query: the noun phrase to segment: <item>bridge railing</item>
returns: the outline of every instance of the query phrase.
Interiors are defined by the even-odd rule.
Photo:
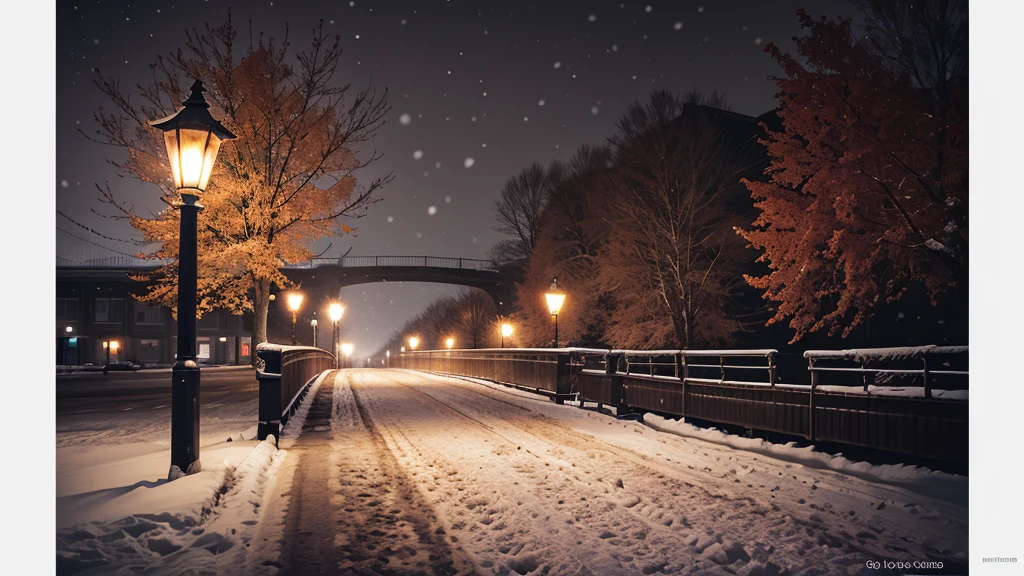
[[[553,394],[557,398],[617,406],[623,411],[643,411],[805,438],[812,442],[832,442],[960,463],[966,462],[968,419],[967,384],[967,347],[930,347],[806,352],[802,375],[809,376],[810,384],[779,381],[777,350],[658,350],[526,349],[427,351],[400,354],[392,358],[392,366],[479,377]]]
[[[300,269],[330,266],[337,266],[349,268],[358,267],[426,267],[489,271],[496,270],[493,262],[489,260],[476,259],[426,256],[347,256],[342,258],[314,258],[307,262],[288,264],[286,268]]]
[[[257,346],[257,368],[256,377],[259,384],[258,437],[261,441],[272,435],[279,441],[281,428],[295,411],[316,377],[324,371],[335,367],[335,356],[329,352],[319,348],[300,346],[285,346],[267,343],[262,343]]]

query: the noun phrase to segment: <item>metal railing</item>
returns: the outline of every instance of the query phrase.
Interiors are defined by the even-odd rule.
[[[497,271],[493,261],[480,259],[422,256],[347,256],[340,258],[314,258],[307,262],[285,264],[284,268],[300,269],[315,268],[333,266],[349,268],[360,267],[426,267],[488,271]]]
[[[809,350],[804,353],[810,374],[812,392],[823,385],[860,388],[864,392],[870,392],[873,388],[921,388],[923,397],[931,399],[937,383],[945,390],[963,390],[967,388],[968,368],[968,346],[923,346],[916,347],[838,350]],[[822,382],[822,375],[827,373],[836,374],[843,378],[828,382]]]
[[[258,438],[263,441],[272,434],[279,442],[281,427],[295,411],[316,377],[324,371],[335,368],[335,356],[324,349],[301,346],[284,346],[266,343],[262,343],[257,346],[257,367],[256,378],[259,383]]]
[[[149,259],[127,256],[115,256],[81,260],[57,256],[56,261],[56,267],[79,268],[108,269],[131,269],[156,268],[165,265],[172,260],[166,259]]]

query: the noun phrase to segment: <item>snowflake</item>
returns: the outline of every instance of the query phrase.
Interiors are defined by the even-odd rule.
[[[528,117],[526,116],[524,116],[523,119],[524,122],[528,121]]]
[[[66,180],[61,180],[61,183],[60,183],[63,188],[68,188],[69,186],[69,182]]]
[[[471,119],[472,122],[476,122],[477,121],[477,117],[476,116],[472,116]]]
[[[420,150],[415,150],[413,154],[414,159],[418,160],[422,158],[424,153]]]
[[[590,110],[593,115],[597,115],[599,113],[599,109],[598,106],[592,106],[592,107]]]
[[[698,8],[698,12],[703,12],[704,10],[704,6],[699,6]]]
[[[611,47],[611,49],[613,52],[617,52],[618,50],[618,46],[615,44],[614,43]]]
[[[464,165],[467,169],[473,166],[475,162],[475,160],[471,157],[467,157],[464,161]]]
[[[474,243],[474,244],[478,242],[478,241],[477,237],[473,237],[472,239],[472,243]]]
[[[387,218],[387,222],[390,223],[391,223],[394,221],[394,217],[392,216],[388,216]]]
[[[562,65],[563,64],[559,61],[555,61],[553,65],[554,69],[559,69]]]
[[[409,125],[411,122],[411,116],[407,113],[402,113],[399,118],[399,122],[403,125]]]
[[[681,30],[683,27],[683,23],[681,22],[676,22],[674,25],[674,29],[677,30]]]
[[[588,21],[590,22],[594,22],[597,20],[597,16],[594,14],[590,14],[588,17]]]
[[[756,44],[754,45],[759,45],[762,43],[762,39],[761,37],[757,37],[754,42]]]
[[[434,215],[438,212],[436,206],[430,205],[432,206],[429,206],[427,211],[428,215]]]
[[[545,104],[545,100],[541,99],[538,103],[538,106],[544,106]]]
[[[403,18],[401,21],[401,25],[406,25],[407,21],[408,20]]]
[[[445,200],[446,203],[451,203],[452,198],[450,197],[452,196],[445,196],[444,200]]]
[[[441,168],[441,164],[438,160],[438,162],[435,162],[435,167],[436,169],[440,169]]]
[[[416,235],[417,238],[422,238],[422,234],[421,232],[417,232]]]
[[[649,13],[652,12],[652,8],[653,9],[651,5],[647,5],[645,8],[645,12]]]
[[[484,142],[481,146],[482,148],[486,148],[487,146],[486,142],[485,144]]]

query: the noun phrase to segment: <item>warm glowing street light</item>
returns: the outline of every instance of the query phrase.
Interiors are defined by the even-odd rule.
[[[354,350],[354,345],[348,342],[341,344],[341,349],[342,353],[345,357],[345,367],[348,367],[349,363],[349,358],[352,354]]]
[[[200,471],[200,456],[199,395],[200,375],[196,352],[197,264],[197,216],[203,207],[198,200],[207,187],[221,142],[236,137],[209,113],[209,105],[203,96],[204,88],[201,80],[196,79],[183,106],[172,115],[150,122],[151,127],[162,130],[173,184],[180,196],[171,205],[180,211],[179,226],[177,317],[177,360],[172,369],[172,423],[170,479]]]
[[[386,350],[386,363],[387,367],[390,367],[390,350]]]
[[[290,292],[287,297],[287,304],[292,313],[292,344],[296,345],[297,343],[295,331],[296,323],[296,315],[301,306],[303,299],[303,294],[296,292]]]
[[[453,347],[455,342],[454,338],[449,337],[445,341],[445,345],[450,351]]]
[[[70,333],[73,332],[73,327],[71,326],[67,326],[65,329],[66,333]]]
[[[500,328],[501,338],[501,347],[504,348],[505,338],[512,336],[513,332],[513,326],[509,323],[503,323]]]
[[[413,336],[408,339],[409,347],[411,350],[415,350],[419,343],[419,341],[418,337]]]
[[[548,291],[545,295],[550,314],[554,317],[555,331],[555,348],[559,348],[558,335],[558,316],[563,305],[566,297],[565,293],[559,290],[557,286],[557,278],[555,278],[552,283]]]
[[[406,350],[406,349],[403,345],[400,350],[403,354]]]
[[[118,353],[119,348],[120,344],[119,341],[114,340],[116,341],[111,341],[109,345],[111,353],[116,354]]]

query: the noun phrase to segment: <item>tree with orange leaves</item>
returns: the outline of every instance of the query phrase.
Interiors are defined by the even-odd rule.
[[[255,343],[266,341],[266,324],[271,284],[283,287],[291,283],[280,270],[281,264],[305,261],[313,255],[308,247],[318,239],[350,233],[354,230],[343,220],[362,216],[378,190],[392,178],[391,174],[357,186],[355,173],[381,157],[374,152],[364,159],[357,158],[355,147],[369,142],[387,114],[386,92],[379,97],[370,87],[355,94],[338,77],[341,53],[340,38],[325,35],[322,20],[309,46],[293,54],[287,35],[281,44],[272,38],[241,48],[230,17],[220,26],[187,32],[184,48],[155,60],[152,83],[131,95],[114,78],[98,75],[96,84],[114,105],[114,111],[96,110],[97,129],[90,139],[125,150],[128,158],[112,162],[122,174],[156,186],[168,208],[148,218],[114,196],[109,186],[100,188],[101,200],[116,209],[115,218],[127,218],[147,243],[160,243],[157,252],[142,256],[171,262],[137,278],[148,282],[148,292],[140,297],[175,308],[179,212],[169,207],[178,192],[172,187],[162,135],[147,126],[147,120],[162,117],[176,109],[193,77],[205,80],[214,116],[239,137],[223,144],[199,216],[198,284],[200,313],[221,307],[237,313],[253,309]]]
[[[776,305],[769,324],[788,320],[797,338],[821,330],[846,336],[873,315],[878,305],[898,299],[914,285],[923,286],[934,305],[941,293],[955,290],[965,298],[967,287],[968,237],[966,5],[960,1],[924,0],[915,3],[862,1],[868,24],[868,36],[855,34],[850,20],[815,20],[800,10],[799,19],[809,34],[796,39],[798,58],[770,45],[766,50],[780,65],[784,74],[778,79],[779,116],[783,127],[763,140],[771,159],[766,181],[745,181],[761,214],[741,236],[762,251],[770,272],[747,280]]]

